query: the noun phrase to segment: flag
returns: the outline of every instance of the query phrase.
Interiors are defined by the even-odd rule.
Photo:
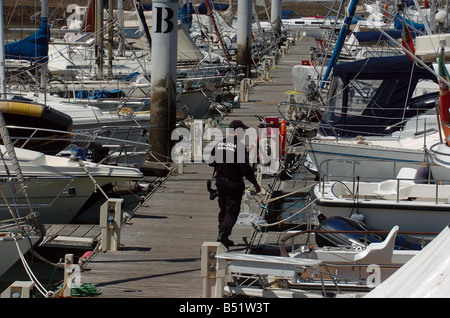
[[[440,117],[443,131],[444,131],[445,136],[447,142],[450,135],[450,116],[449,112],[450,108],[450,93],[449,86],[443,81],[439,78],[440,102]],[[450,78],[445,64],[444,55],[444,50],[442,47],[438,60],[438,72],[439,76],[446,80],[448,82]]]
[[[402,46],[413,54],[415,54],[415,52],[413,40],[410,32],[405,21],[404,17],[403,16],[402,25],[402,36],[401,43],[402,41]],[[410,58],[413,60],[413,59],[411,56]]]
[[[429,8],[429,2],[426,0],[424,0],[424,8],[427,8],[425,9]]]

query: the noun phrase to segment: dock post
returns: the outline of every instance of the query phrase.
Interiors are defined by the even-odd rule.
[[[31,281],[15,281],[15,282],[11,284],[8,288],[1,293],[1,298],[33,298],[34,294],[35,283]]]
[[[178,174],[183,174],[184,172],[184,153],[183,148],[180,148],[179,151],[179,159],[178,170]]]
[[[63,293],[63,297],[71,297],[72,295],[72,285],[73,287],[72,281],[75,276],[73,272],[75,267],[79,265],[74,265],[74,255],[72,254],[66,254],[64,258],[64,282]],[[76,277],[79,278],[79,276]]]
[[[216,258],[216,255],[228,252],[223,244],[219,242],[203,242],[201,250],[201,275],[203,278],[203,289],[202,298],[223,298],[225,276],[226,272],[226,262],[220,259]]]
[[[122,225],[123,215],[122,204],[124,200],[120,198],[120,199],[109,198],[100,208],[100,218],[99,223],[101,230],[101,251],[118,251],[120,243],[120,233]]]
[[[240,97],[241,101],[246,102],[248,102],[249,98],[249,92],[251,85],[251,79],[249,78],[246,78],[242,79],[240,87]]]

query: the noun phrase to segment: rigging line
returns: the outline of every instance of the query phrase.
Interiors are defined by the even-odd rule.
[[[304,207],[298,211],[294,213],[288,217],[277,222],[269,224],[255,224],[252,220],[251,224],[256,227],[268,227],[280,224],[290,219],[303,212],[308,208],[312,206],[319,198],[317,198],[315,199],[309,203]]]
[[[411,71],[410,75],[410,79],[409,80],[407,92],[406,96],[405,101],[403,112],[402,121],[404,121],[408,103],[411,87],[412,80],[415,66],[416,66],[416,62],[412,63]],[[401,132],[400,133],[401,135]],[[400,139],[400,136],[399,137]]]
[[[8,27],[10,24],[15,12],[17,5],[19,1],[17,0],[15,4],[11,13],[11,15],[6,25]]]
[[[46,298],[48,298],[52,293],[47,291],[42,285],[39,281],[34,274],[26,261],[17,241],[15,235],[13,235],[14,242],[15,242],[18,253],[25,270],[32,281],[36,283],[36,287],[41,294]]]

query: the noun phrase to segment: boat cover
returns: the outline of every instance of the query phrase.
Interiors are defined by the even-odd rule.
[[[425,32],[425,26],[423,23],[419,23],[413,22],[407,19],[405,19],[405,23],[409,26],[411,26],[415,29],[422,32]],[[396,15],[396,19],[394,21],[394,28],[397,30],[402,30],[403,26],[401,21],[403,19],[401,15]],[[413,31],[410,33],[415,33],[414,30],[410,30]]]
[[[76,98],[83,99],[92,99],[113,98],[121,98],[126,96],[125,92],[122,90],[118,89],[115,89],[111,90],[95,90],[91,91],[87,90],[83,90],[77,91],[76,96]]]
[[[443,297],[448,298],[450,295],[450,252],[450,229],[448,224],[439,235],[426,246],[420,252],[384,281],[365,296],[367,298],[439,298]]]
[[[33,34],[21,40],[11,43],[5,44],[5,58],[8,59],[22,60],[37,61],[45,62],[48,58],[48,45],[50,37],[50,26],[47,18],[42,18],[40,26],[38,30]]]
[[[351,137],[373,135],[381,136],[390,134],[395,131],[402,129],[403,125],[399,123],[428,109],[434,107],[434,103],[417,105],[420,109],[412,107],[409,103],[419,80],[431,80],[437,83],[437,76],[424,68],[418,66],[406,55],[388,57],[373,57],[352,62],[334,65],[332,76],[340,78],[345,88],[342,93],[342,105],[338,106],[343,112],[334,118],[321,119],[320,132],[325,135],[334,135],[334,131],[342,137]],[[348,88],[350,82],[356,80],[382,80],[382,82],[362,113],[358,115],[347,114],[352,92]],[[393,94],[384,96],[391,89]],[[335,131],[329,129],[331,123]],[[385,128],[393,127],[389,130]],[[405,105],[408,106],[405,111]],[[381,94],[382,98],[378,99]]]
[[[352,33],[360,43],[369,42],[375,42],[383,40],[391,40],[380,31],[364,31],[362,32],[352,32]],[[402,31],[396,30],[387,30],[383,32],[387,33],[391,38],[398,39],[402,37]],[[412,36],[415,37],[415,33],[411,33]]]

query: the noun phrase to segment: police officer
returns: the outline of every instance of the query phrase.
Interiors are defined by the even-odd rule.
[[[254,185],[256,193],[260,193],[261,189],[255,177],[252,169],[249,163],[249,157],[247,149],[241,140],[244,136],[244,130],[248,128],[241,120],[233,120],[229,126],[229,130],[230,134],[220,142],[217,143],[211,152],[211,159],[210,166],[215,167],[215,175],[218,194],[218,202],[220,210],[218,217],[218,227],[219,231],[217,241],[222,243],[227,249],[235,243],[228,238],[231,233],[240,212],[241,203],[245,188],[244,177]]]

